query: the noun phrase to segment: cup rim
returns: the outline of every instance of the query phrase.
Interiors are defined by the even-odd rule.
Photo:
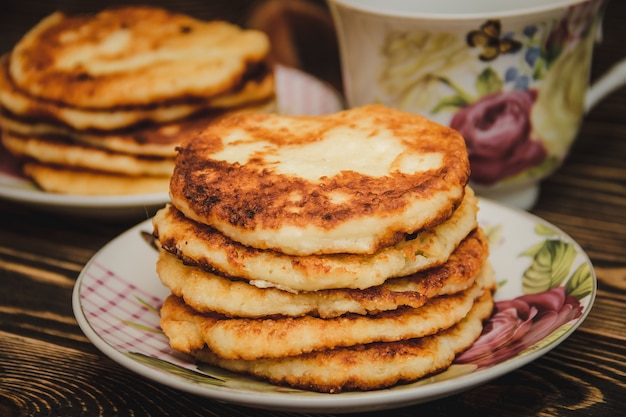
[[[559,0],[536,6],[520,6],[513,10],[505,10],[489,12],[453,13],[419,12],[415,12],[403,10],[385,9],[389,7],[389,2],[381,2],[374,5],[370,3],[366,3],[361,0],[327,0],[329,5],[335,4],[342,7],[374,15],[378,15],[386,17],[405,18],[413,18],[437,20],[466,20],[500,18],[517,17],[526,15],[539,14],[561,9],[583,3],[594,1],[595,0]]]

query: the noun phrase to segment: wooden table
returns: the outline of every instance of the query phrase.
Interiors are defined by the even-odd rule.
[[[6,201],[0,201],[0,416],[197,416],[291,416],[295,413],[265,411],[220,403],[170,388],[137,375],[107,358],[83,334],[74,317],[71,300],[72,288],[83,266],[104,244],[142,219],[138,218],[111,222],[38,211]],[[391,412],[371,412],[372,416],[454,415],[511,416],[614,416],[623,414],[626,394],[626,89],[622,89],[590,112],[570,156],[558,173],[544,183],[538,205],[531,211],[560,227],[580,244],[592,260],[598,279],[598,294],[590,315],[578,330],[563,343],[541,358],[511,373],[455,396]],[[626,33],[626,3],[612,1],[605,22],[607,37],[595,55],[594,77],[626,52],[623,40]]]

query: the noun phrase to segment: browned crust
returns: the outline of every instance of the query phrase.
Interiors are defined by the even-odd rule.
[[[251,375],[259,379],[268,381],[274,384],[327,393],[338,393],[348,391],[366,391],[386,388],[402,383],[412,382],[445,369],[451,365],[456,355],[470,347],[479,336],[483,327],[482,322],[489,317],[493,310],[494,302],[492,294],[486,291],[477,301],[468,316],[454,326],[442,332],[426,337],[393,342],[375,343],[317,351],[297,356],[273,359],[251,361],[222,359],[208,349],[191,351],[191,355],[202,362],[228,369],[232,371]]]
[[[96,135],[103,134],[127,134],[130,130],[158,128],[164,123],[175,123],[185,118],[206,117],[208,112],[212,115],[257,105],[275,99],[274,90],[274,72],[268,71],[262,79],[247,80],[243,91],[251,92],[249,99],[245,94],[240,96],[237,89],[230,90],[218,95],[195,98],[179,97],[169,100],[163,100],[132,106],[114,106],[98,109],[72,106],[34,96],[15,85],[9,73],[9,53],[0,57],[0,110],[5,117],[24,123],[45,123],[54,128],[72,131],[75,135],[83,133]]]
[[[205,129],[179,149],[171,185],[173,203],[188,216],[207,224],[223,222],[246,231],[261,229],[278,229],[283,226],[312,227],[329,230],[350,220],[375,217],[402,217],[407,207],[416,201],[428,201],[438,194],[458,190],[457,196],[443,204],[434,217],[412,219],[409,223],[390,230],[380,240],[379,247],[391,245],[403,239],[405,234],[436,225],[449,218],[463,198],[463,189],[469,177],[469,162],[463,138],[454,130],[430,121],[420,116],[397,111],[380,106],[367,106],[324,116],[317,116],[318,130],[304,134],[286,129],[263,129],[258,124],[269,117],[307,119],[313,116],[287,116],[245,115],[225,118]],[[266,164],[263,155],[250,159],[243,165],[212,159],[212,155],[224,147],[220,135],[240,127],[254,133],[255,140],[271,143],[277,146],[303,145],[316,140],[325,131],[338,126],[352,127],[364,116],[373,117],[377,125],[393,132],[409,150],[421,154],[439,152],[444,156],[440,168],[412,174],[393,172],[383,177],[371,177],[352,171],[343,171],[332,177],[322,177],[316,183],[299,177],[280,174]],[[350,197],[343,203],[334,203],[332,195],[338,192]]]
[[[25,71],[24,80],[16,80],[19,86],[32,92],[43,99],[62,104],[87,108],[110,108],[111,104],[96,99],[116,85],[120,76],[125,77],[142,77],[141,69],[125,76],[117,72],[110,74],[99,74],[89,73],[86,68],[79,65],[69,68],[55,70],[55,64],[58,57],[64,51],[68,33],[79,34],[81,41],[95,46],[104,43],[111,34],[120,30],[126,30],[134,34],[135,38],[131,48],[117,54],[126,57],[146,51],[158,51],[162,43],[167,42],[167,38],[194,32],[202,25],[229,25],[225,21],[204,22],[186,15],[151,6],[126,6],[106,9],[94,15],[71,15],[59,12],[48,17],[24,36],[14,49]],[[228,80],[199,92],[185,92],[176,99],[185,101],[205,98],[241,88],[246,80],[263,78],[262,74],[268,72],[267,51],[261,48],[256,55],[249,56],[248,61],[241,63],[237,70],[232,72]],[[140,104],[132,98],[119,97],[116,105],[135,105]],[[167,97],[155,97],[144,103],[152,107],[169,98]],[[245,31],[251,33],[263,35],[256,31]],[[218,67],[220,63],[216,62],[211,65]],[[116,59],[116,55],[112,55],[109,59]]]
[[[210,226],[199,223],[186,217],[171,204],[156,213],[153,222],[153,233],[166,249],[187,262],[202,265],[223,275],[246,279],[261,287],[272,285],[292,291],[312,291],[334,288],[357,288],[362,289],[382,284],[387,278],[403,276],[444,263],[460,243],[477,225],[476,214],[478,210],[477,201],[471,188],[467,187],[464,200],[451,218],[433,228],[409,235],[398,244],[384,248],[371,254],[358,254],[348,253],[293,256],[274,250],[263,250],[237,242]]]
[[[427,336],[436,333],[457,323],[469,312],[476,299],[484,292],[477,281],[471,288],[457,293],[433,298],[426,304],[418,308],[403,307],[366,316],[351,314],[325,319],[306,315],[299,317],[228,318],[213,312],[199,313],[184,303],[183,299],[172,295],[168,296],[160,311],[161,315],[160,325],[174,349],[188,353],[192,350],[207,347],[224,359],[240,359],[251,360],[292,356],[314,351],[344,346],[381,341],[387,342]],[[181,325],[191,327],[185,331],[179,331]]]
[[[263,311],[262,315],[298,315],[309,314],[325,318],[334,317],[349,312],[364,314],[375,314],[381,311],[390,310],[403,306],[415,308],[420,307],[433,297],[449,294],[465,290],[471,286],[485,264],[488,253],[488,246],[486,237],[481,229],[477,229],[467,237],[461,243],[445,264],[405,277],[387,280],[384,284],[362,290],[344,288],[292,294],[276,288],[255,288],[243,281],[225,279],[203,269],[183,257],[177,264],[176,270],[171,268],[173,256],[162,253],[157,264],[157,270],[162,281],[175,295],[184,299],[187,305],[199,312],[213,311],[228,316],[238,316],[259,317],[259,312],[254,315],[242,313],[240,309],[235,311],[222,307],[223,303],[239,308],[244,304],[253,304],[254,311]],[[208,287],[202,283],[209,280],[216,281],[222,284]],[[260,305],[274,304],[278,310],[273,310],[269,307],[261,309]],[[340,309],[346,304],[351,310]],[[288,314],[287,311],[297,311],[298,314]],[[167,274],[175,275],[173,280]],[[162,268],[168,271],[164,274]]]

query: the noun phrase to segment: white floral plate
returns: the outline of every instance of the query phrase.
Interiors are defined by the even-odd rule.
[[[0,146],[0,198],[13,201],[43,210],[68,214],[102,218],[141,217],[145,218],[170,200],[167,192],[150,194],[118,196],[78,196],[57,194],[41,191],[32,182],[20,175],[15,163]],[[275,75],[278,104],[278,111],[285,114],[323,114],[335,112],[345,107],[342,98],[333,88],[314,77],[301,71],[283,66],[277,66]]]
[[[463,391],[514,370],[545,354],[562,342],[581,324],[589,312],[596,294],[596,278],[590,261],[584,252],[571,238],[554,226],[530,214],[480,199],[479,221],[489,237],[491,248],[490,260],[495,270],[499,287],[496,296],[496,309],[480,339],[445,372],[414,383],[372,392],[349,392],[338,394],[322,394],[280,387],[196,363],[183,355],[172,352],[159,328],[158,308],[169,292],[160,282],[155,272],[156,252],[144,236],[152,231],[150,220],[144,221],[113,240],[96,253],[80,274],[73,291],[73,309],[81,329],[97,348],[116,362],[141,375],[174,388],[221,401],[268,409],[303,412],[352,412],[394,408],[433,400]]]

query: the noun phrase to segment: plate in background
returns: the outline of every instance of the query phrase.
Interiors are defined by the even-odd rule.
[[[4,149],[0,149],[0,198],[13,201],[43,210],[65,214],[107,219],[134,217],[139,218],[150,217],[159,208],[169,201],[168,192],[139,195],[105,196],[86,196],[55,194],[40,190],[29,180],[21,176],[15,163]],[[299,70],[277,65],[275,75],[275,86],[278,102],[278,111],[285,114],[325,114],[341,110],[344,106],[341,96],[331,86],[312,76]]]

